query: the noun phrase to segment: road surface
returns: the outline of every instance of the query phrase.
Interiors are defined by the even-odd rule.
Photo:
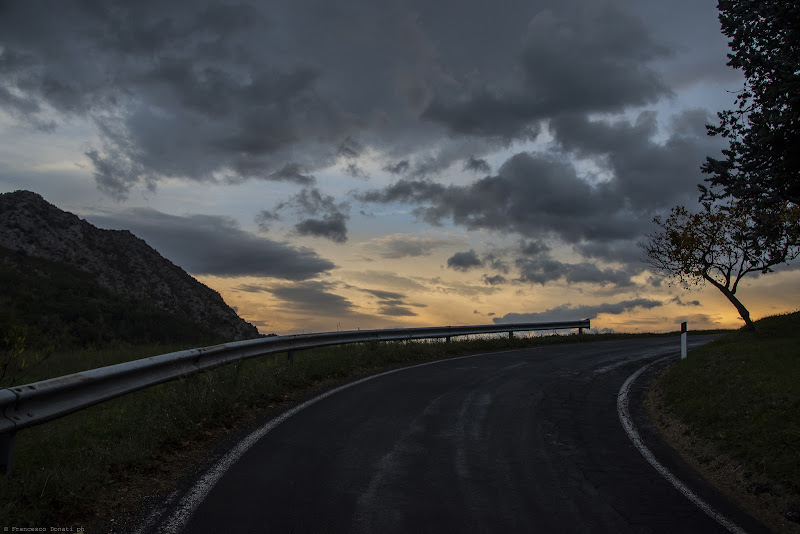
[[[624,340],[540,347],[446,360],[389,373],[338,391],[275,424],[234,462],[199,483],[153,530],[193,533],[248,532],[420,532],[709,533],[730,532],[684,496],[646,461],[622,426],[617,410],[617,396],[625,380],[642,366],[668,354],[679,355],[678,337]],[[667,447],[659,443],[640,406],[645,375],[632,386],[630,404],[634,423],[661,461],[703,499],[746,532],[763,532],[763,528],[698,479]],[[689,337],[689,350],[712,338]]]

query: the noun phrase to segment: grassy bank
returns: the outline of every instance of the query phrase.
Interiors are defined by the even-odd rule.
[[[696,427],[701,435],[717,442],[719,448],[797,491],[800,491],[800,312],[792,314],[766,318],[757,323],[758,333],[740,332],[732,333],[697,351],[671,368],[665,379],[665,400],[683,420]]]
[[[731,333],[696,351],[670,368],[663,378],[664,416],[677,418],[680,425],[688,425],[683,436],[669,436],[670,429],[661,428],[671,443],[699,464],[698,468],[720,484],[723,489],[764,520],[796,529],[800,504],[800,311],[792,314],[770,317],[756,322],[758,331],[754,333],[742,331]],[[688,438],[690,445],[682,444]]]
[[[289,402],[344,381],[392,367],[465,354],[559,343],[598,341],[637,337],[631,334],[524,336],[520,333],[513,339],[498,337],[482,339],[403,343],[359,344],[297,352],[291,366],[284,354],[252,359],[125,396],[17,434],[13,476],[0,476],[0,526],[84,526],[92,523],[129,504],[139,504],[144,490],[154,494],[167,490],[188,466],[196,465],[219,438],[259,414],[283,409]],[[120,345],[111,348],[55,353],[30,377],[32,381],[188,347],[161,345],[138,347]]]

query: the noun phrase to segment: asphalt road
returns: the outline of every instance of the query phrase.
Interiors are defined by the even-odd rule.
[[[272,428],[223,473],[202,499],[194,498],[187,521],[172,522],[170,528],[189,533],[252,532],[416,532],[713,533],[729,531],[687,499],[645,460],[623,429],[617,411],[617,396],[624,381],[644,364],[667,354],[679,354],[679,338],[653,338],[543,347],[448,360],[383,375],[338,392],[295,413]],[[747,532],[761,532],[762,528],[697,478],[657,438],[643,415],[640,400],[644,379],[632,388],[631,411],[643,436],[663,462],[703,498]],[[710,339],[690,336],[689,349]]]

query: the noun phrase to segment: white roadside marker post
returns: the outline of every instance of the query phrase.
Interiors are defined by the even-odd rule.
[[[687,322],[681,322],[681,358],[684,359],[687,357]]]

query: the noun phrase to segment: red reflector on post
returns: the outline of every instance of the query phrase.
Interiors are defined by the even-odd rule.
[[[683,333],[687,332],[687,322],[682,322],[681,325],[681,333]]]

